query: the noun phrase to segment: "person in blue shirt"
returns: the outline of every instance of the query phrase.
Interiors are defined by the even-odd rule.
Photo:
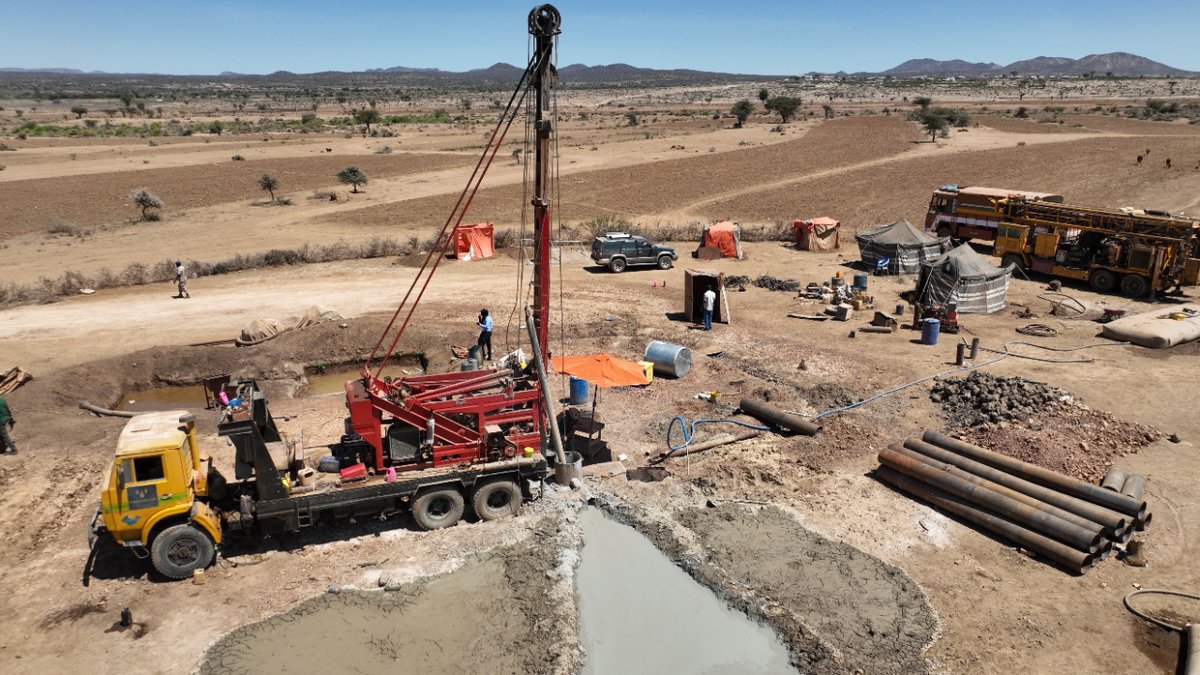
[[[481,354],[484,359],[490,361],[492,360],[492,344],[493,320],[486,308],[480,311],[478,325],[481,331],[477,344],[479,345]]]
[[[10,435],[9,430],[16,424],[7,403],[4,397],[0,396],[0,453],[17,454],[17,448]]]

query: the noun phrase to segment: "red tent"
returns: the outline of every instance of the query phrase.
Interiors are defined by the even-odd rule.
[[[454,245],[456,258],[460,260],[471,260],[492,257],[494,256],[494,225],[490,223],[480,223],[468,225],[458,225],[454,231]]]
[[[820,251],[840,248],[840,222],[832,218],[826,217],[819,217],[806,220],[797,220],[793,222],[793,227],[797,240],[800,250]]]
[[[702,246],[706,248],[716,248],[720,250],[723,257],[741,258],[740,241],[740,228],[738,224],[730,221],[723,221],[705,227]]]

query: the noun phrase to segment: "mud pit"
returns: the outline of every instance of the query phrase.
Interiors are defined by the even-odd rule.
[[[554,568],[563,543],[553,545],[544,525],[532,539],[478,556],[454,572],[408,584],[387,584],[387,591],[348,590],[315,596],[291,610],[232,631],[209,648],[197,671],[201,675],[232,675],[271,672],[352,672],[369,674],[403,672],[443,673],[486,672],[511,674],[569,672],[576,655],[571,637],[565,634],[574,619],[559,609],[564,593],[546,571]]]

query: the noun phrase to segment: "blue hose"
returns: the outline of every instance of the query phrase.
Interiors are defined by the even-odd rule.
[[[666,437],[669,451],[663,455],[664,458],[675,452],[685,448],[692,442],[697,426],[703,424],[729,423],[757,430],[771,430],[771,427],[753,424],[733,419],[695,419],[689,425],[683,416],[675,416],[668,426]],[[680,427],[683,435],[683,443],[676,445],[672,444],[671,440],[672,432],[677,423]]]

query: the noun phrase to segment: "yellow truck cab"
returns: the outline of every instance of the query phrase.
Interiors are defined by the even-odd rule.
[[[208,457],[201,457],[196,436],[194,415],[184,410],[140,414],[130,419],[120,434],[114,462],[104,483],[100,506],[92,522],[91,543],[105,533],[143,558],[149,556],[155,568],[169,578],[183,578],[208,565],[213,559],[216,546],[221,543],[220,519],[205,502],[196,499],[207,495]]]

